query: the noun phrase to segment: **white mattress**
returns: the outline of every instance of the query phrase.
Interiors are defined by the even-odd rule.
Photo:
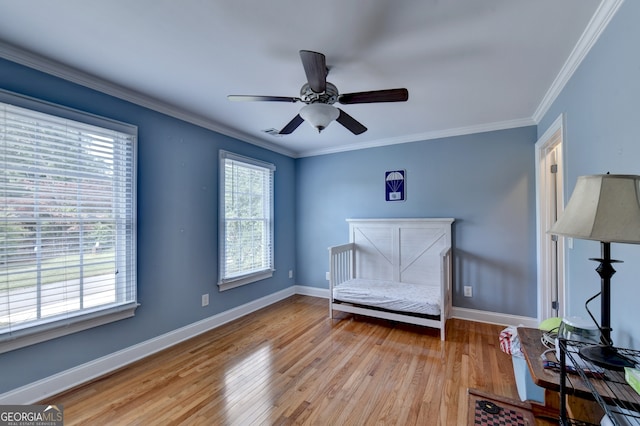
[[[430,315],[440,315],[440,288],[435,286],[393,282],[393,281],[358,279],[351,279],[333,288],[333,294],[334,300],[351,303],[364,305],[396,311]]]

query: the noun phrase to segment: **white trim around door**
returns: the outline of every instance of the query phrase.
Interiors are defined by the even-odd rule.
[[[535,146],[536,174],[536,204],[538,288],[538,321],[551,317],[563,317],[565,310],[565,254],[564,239],[550,236],[546,231],[553,225],[564,206],[564,192],[563,188],[564,174],[563,148],[565,137],[565,115],[560,115],[538,140]]]

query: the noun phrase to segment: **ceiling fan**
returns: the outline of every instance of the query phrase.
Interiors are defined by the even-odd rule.
[[[278,134],[291,134],[303,121],[307,121],[312,126],[320,132],[334,120],[342,125],[354,134],[358,135],[366,131],[366,127],[341,109],[333,106],[334,103],[347,104],[390,102],[403,102],[408,100],[408,91],[404,88],[371,91],[343,94],[339,94],[337,87],[326,80],[328,72],[325,56],[321,53],[301,49],[300,54],[307,81],[300,90],[300,97],[237,95],[228,95],[228,99],[232,101],[259,101],[282,102],[302,102],[306,104],[300,111]]]

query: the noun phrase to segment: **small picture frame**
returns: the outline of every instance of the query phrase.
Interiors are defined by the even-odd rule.
[[[406,175],[405,170],[394,170],[385,172],[385,200],[391,202],[404,201],[406,197]]]

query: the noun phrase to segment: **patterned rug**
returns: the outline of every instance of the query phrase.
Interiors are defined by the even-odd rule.
[[[535,426],[535,419],[529,404],[489,394],[480,390],[472,389],[468,389],[468,426]]]

